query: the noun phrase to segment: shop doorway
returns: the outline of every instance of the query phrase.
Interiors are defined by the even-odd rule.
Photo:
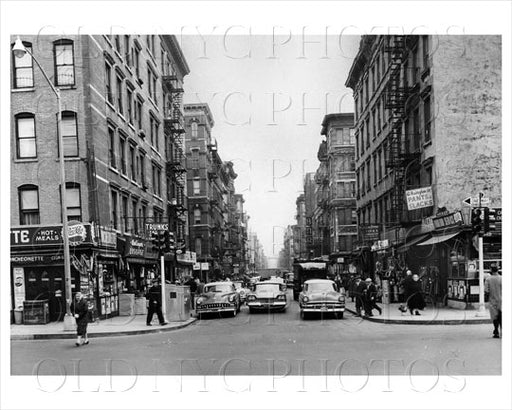
[[[62,269],[58,267],[31,267],[25,269],[26,296],[26,300],[48,300],[49,306],[49,313],[50,321],[62,321],[66,310],[64,278]]]

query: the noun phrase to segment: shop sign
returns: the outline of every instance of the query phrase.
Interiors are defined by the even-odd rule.
[[[380,230],[378,225],[368,225],[364,226],[361,226],[360,229],[361,234],[364,241],[375,241],[379,239],[379,236]]]
[[[13,268],[13,272],[14,294],[14,309],[19,310],[23,310],[23,303],[25,300],[25,286],[24,269],[19,267],[17,268]]]
[[[60,254],[46,255],[30,254],[32,255],[11,255],[10,260],[12,264],[27,265],[50,264],[58,262],[58,263],[62,263],[64,259],[63,255],[61,252]]]
[[[193,264],[193,270],[201,270],[201,264],[196,262],[196,263]]]
[[[452,226],[463,225],[463,219],[462,214],[459,210],[455,212],[446,214],[441,216],[433,217],[433,224],[436,229],[444,228]]]
[[[201,265],[200,268],[202,270],[209,270],[210,267],[208,262],[203,262],[199,265]]]
[[[434,230],[435,229],[432,217],[427,217],[422,219],[422,223],[421,230],[423,232],[429,232]]]
[[[177,254],[177,261],[181,263],[195,263],[195,260],[194,262],[195,256],[195,251],[193,254],[194,254],[194,258],[192,257],[192,252],[188,251],[187,251],[179,254]]]
[[[11,246],[30,246],[59,245],[63,244],[62,225],[53,225],[55,226],[32,227],[11,228]],[[70,221],[68,227],[68,234],[70,246],[77,246],[88,243],[92,245],[93,241],[92,228],[90,223],[83,223],[74,221]]]
[[[144,257],[145,251],[145,241],[140,239],[134,238],[127,238],[126,245],[126,251],[125,256]]]
[[[338,234],[341,235],[357,235],[357,225],[338,225]]]
[[[408,190],[407,189],[406,194],[407,204],[408,210],[414,210],[433,206],[434,205],[433,201],[432,188],[433,187],[430,186],[426,187],[416,189]]]
[[[100,237],[100,244],[105,246],[114,247],[114,249],[117,245],[117,236],[116,232],[107,228],[101,226],[99,227]]]
[[[336,263],[344,263],[344,259],[343,257],[339,257],[336,259]]]
[[[385,239],[386,240],[381,240],[374,242],[374,243],[371,248],[372,251],[377,251],[387,249],[389,246],[389,240]]]

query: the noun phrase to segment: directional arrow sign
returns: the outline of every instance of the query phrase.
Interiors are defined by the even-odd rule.
[[[463,200],[463,203],[469,205],[473,207],[478,207],[479,205],[483,207],[489,206],[490,204],[490,199],[487,197],[482,197],[481,196],[480,201],[478,197],[468,197]]]

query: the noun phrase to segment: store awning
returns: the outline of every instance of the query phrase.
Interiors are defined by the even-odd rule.
[[[418,237],[408,240],[406,239],[405,243],[401,246],[397,248],[397,252],[403,252],[407,251],[410,247],[417,245],[428,238],[427,237],[431,236],[429,234],[425,234]]]
[[[433,245],[444,242],[454,237],[460,233],[462,233],[460,231],[458,232],[448,234],[435,236],[421,243],[418,243],[417,246],[422,246]]]

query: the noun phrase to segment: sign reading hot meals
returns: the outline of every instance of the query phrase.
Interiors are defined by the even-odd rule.
[[[432,190],[431,186],[427,187],[419,188],[417,189],[407,190],[406,193],[407,204],[408,210],[413,210],[433,206],[433,199]]]

